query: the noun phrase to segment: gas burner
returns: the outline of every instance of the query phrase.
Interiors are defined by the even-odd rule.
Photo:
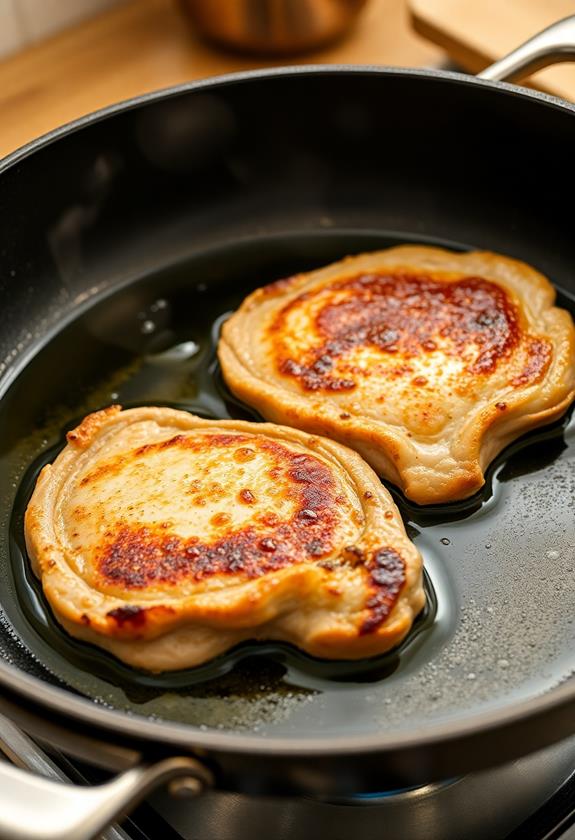
[[[260,798],[246,795],[211,793],[191,803],[175,800],[164,792],[155,794],[146,807],[152,807],[156,818],[160,816],[174,833],[173,837],[185,840],[244,840],[247,826],[258,826],[259,836],[279,840],[316,840],[327,836],[338,840],[381,840],[383,824],[386,837],[408,837],[412,840],[494,840],[574,840],[563,833],[575,818],[575,737],[558,745],[501,767],[444,781],[418,786],[345,796],[318,798]]]
[[[391,801],[396,802],[413,803],[417,800],[431,796],[461,780],[461,778],[454,778],[448,780],[426,784],[384,790],[376,792],[360,793],[347,796],[331,796],[323,798],[315,798],[321,803],[339,806],[377,806]]]

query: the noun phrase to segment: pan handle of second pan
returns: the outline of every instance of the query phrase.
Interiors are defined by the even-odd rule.
[[[542,31],[510,53],[478,74],[479,78],[495,81],[516,81],[550,65],[557,63],[575,60],[575,16],[570,16],[559,21]]]
[[[0,840],[89,840],[100,835],[119,815],[123,815],[153,788],[170,781],[187,795],[198,795],[212,783],[210,772],[196,759],[184,756],[164,759],[152,764],[141,764],[122,773],[109,782],[92,787],[79,787],[27,772],[0,760]],[[21,756],[22,751],[29,752],[28,739],[7,719],[0,715],[0,744],[7,756],[21,764],[30,765],[29,756]],[[34,754],[37,759],[35,746],[30,742]],[[112,836],[121,834],[116,830],[111,832]]]

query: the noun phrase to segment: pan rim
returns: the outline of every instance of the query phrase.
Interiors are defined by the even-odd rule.
[[[435,68],[403,68],[381,65],[341,64],[318,64],[285,66],[244,71],[217,75],[152,91],[114,103],[65,123],[43,134],[0,158],[0,175],[26,157],[63,137],[110,117],[154,102],[172,98],[193,91],[230,86],[238,83],[294,76],[317,75],[365,75],[427,79],[477,87],[492,90],[515,97],[526,98],[568,113],[575,113],[575,104],[545,92],[505,82],[487,80],[468,74]]]
[[[547,713],[575,706],[575,680],[573,676],[545,693],[508,705],[430,723],[403,732],[317,738],[257,736],[233,732],[206,732],[188,724],[155,720],[95,705],[90,699],[75,695],[69,690],[48,684],[5,661],[0,660],[0,685],[32,702],[78,723],[90,725],[134,739],[196,749],[202,748],[225,752],[283,756],[327,756],[354,753],[389,753],[414,748],[420,749],[506,728]],[[66,136],[114,115],[190,92],[229,86],[250,81],[310,75],[333,75],[401,77],[432,80],[499,91],[503,95],[524,98],[567,113],[575,114],[575,105],[543,92],[438,69],[400,68],[364,65],[319,65],[262,69],[212,77],[147,93],[103,108],[59,127],[33,140],[0,160],[0,175],[37,151]],[[549,740],[557,740],[563,736],[555,734]]]
[[[204,749],[239,754],[311,757],[361,753],[392,753],[415,748],[419,749],[462,740],[468,737],[476,737],[528,721],[549,711],[575,706],[575,680],[573,676],[549,691],[528,699],[514,702],[511,707],[496,707],[483,712],[464,715],[455,721],[451,718],[390,735],[384,731],[379,737],[370,734],[336,737],[332,734],[322,737],[267,736],[221,731],[204,731],[189,724],[148,718],[144,715],[131,714],[97,705],[88,698],[77,696],[67,689],[48,684],[0,660],[0,684],[43,709],[47,708],[75,722],[114,732],[133,740],[167,744],[190,749]],[[572,731],[550,738],[551,743],[573,734]],[[42,688],[41,697],[38,692],[38,686]]]

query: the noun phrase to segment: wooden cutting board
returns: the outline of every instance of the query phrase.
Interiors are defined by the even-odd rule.
[[[413,24],[417,32],[444,48],[454,62],[475,74],[557,20],[575,14],[575,3],[571,0],[408,0]],[[575,102],[575,63],[566,63],[538,72],[529,80],[529,84]]]

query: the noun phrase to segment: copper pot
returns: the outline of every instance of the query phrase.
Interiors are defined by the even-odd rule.
[[[208,39],[238,50],[269,54],[283,54],[308,50],[320,46],[344,33],[351,25],[367,0],[179,0],[184,8],[188,12],[199,32]]]

